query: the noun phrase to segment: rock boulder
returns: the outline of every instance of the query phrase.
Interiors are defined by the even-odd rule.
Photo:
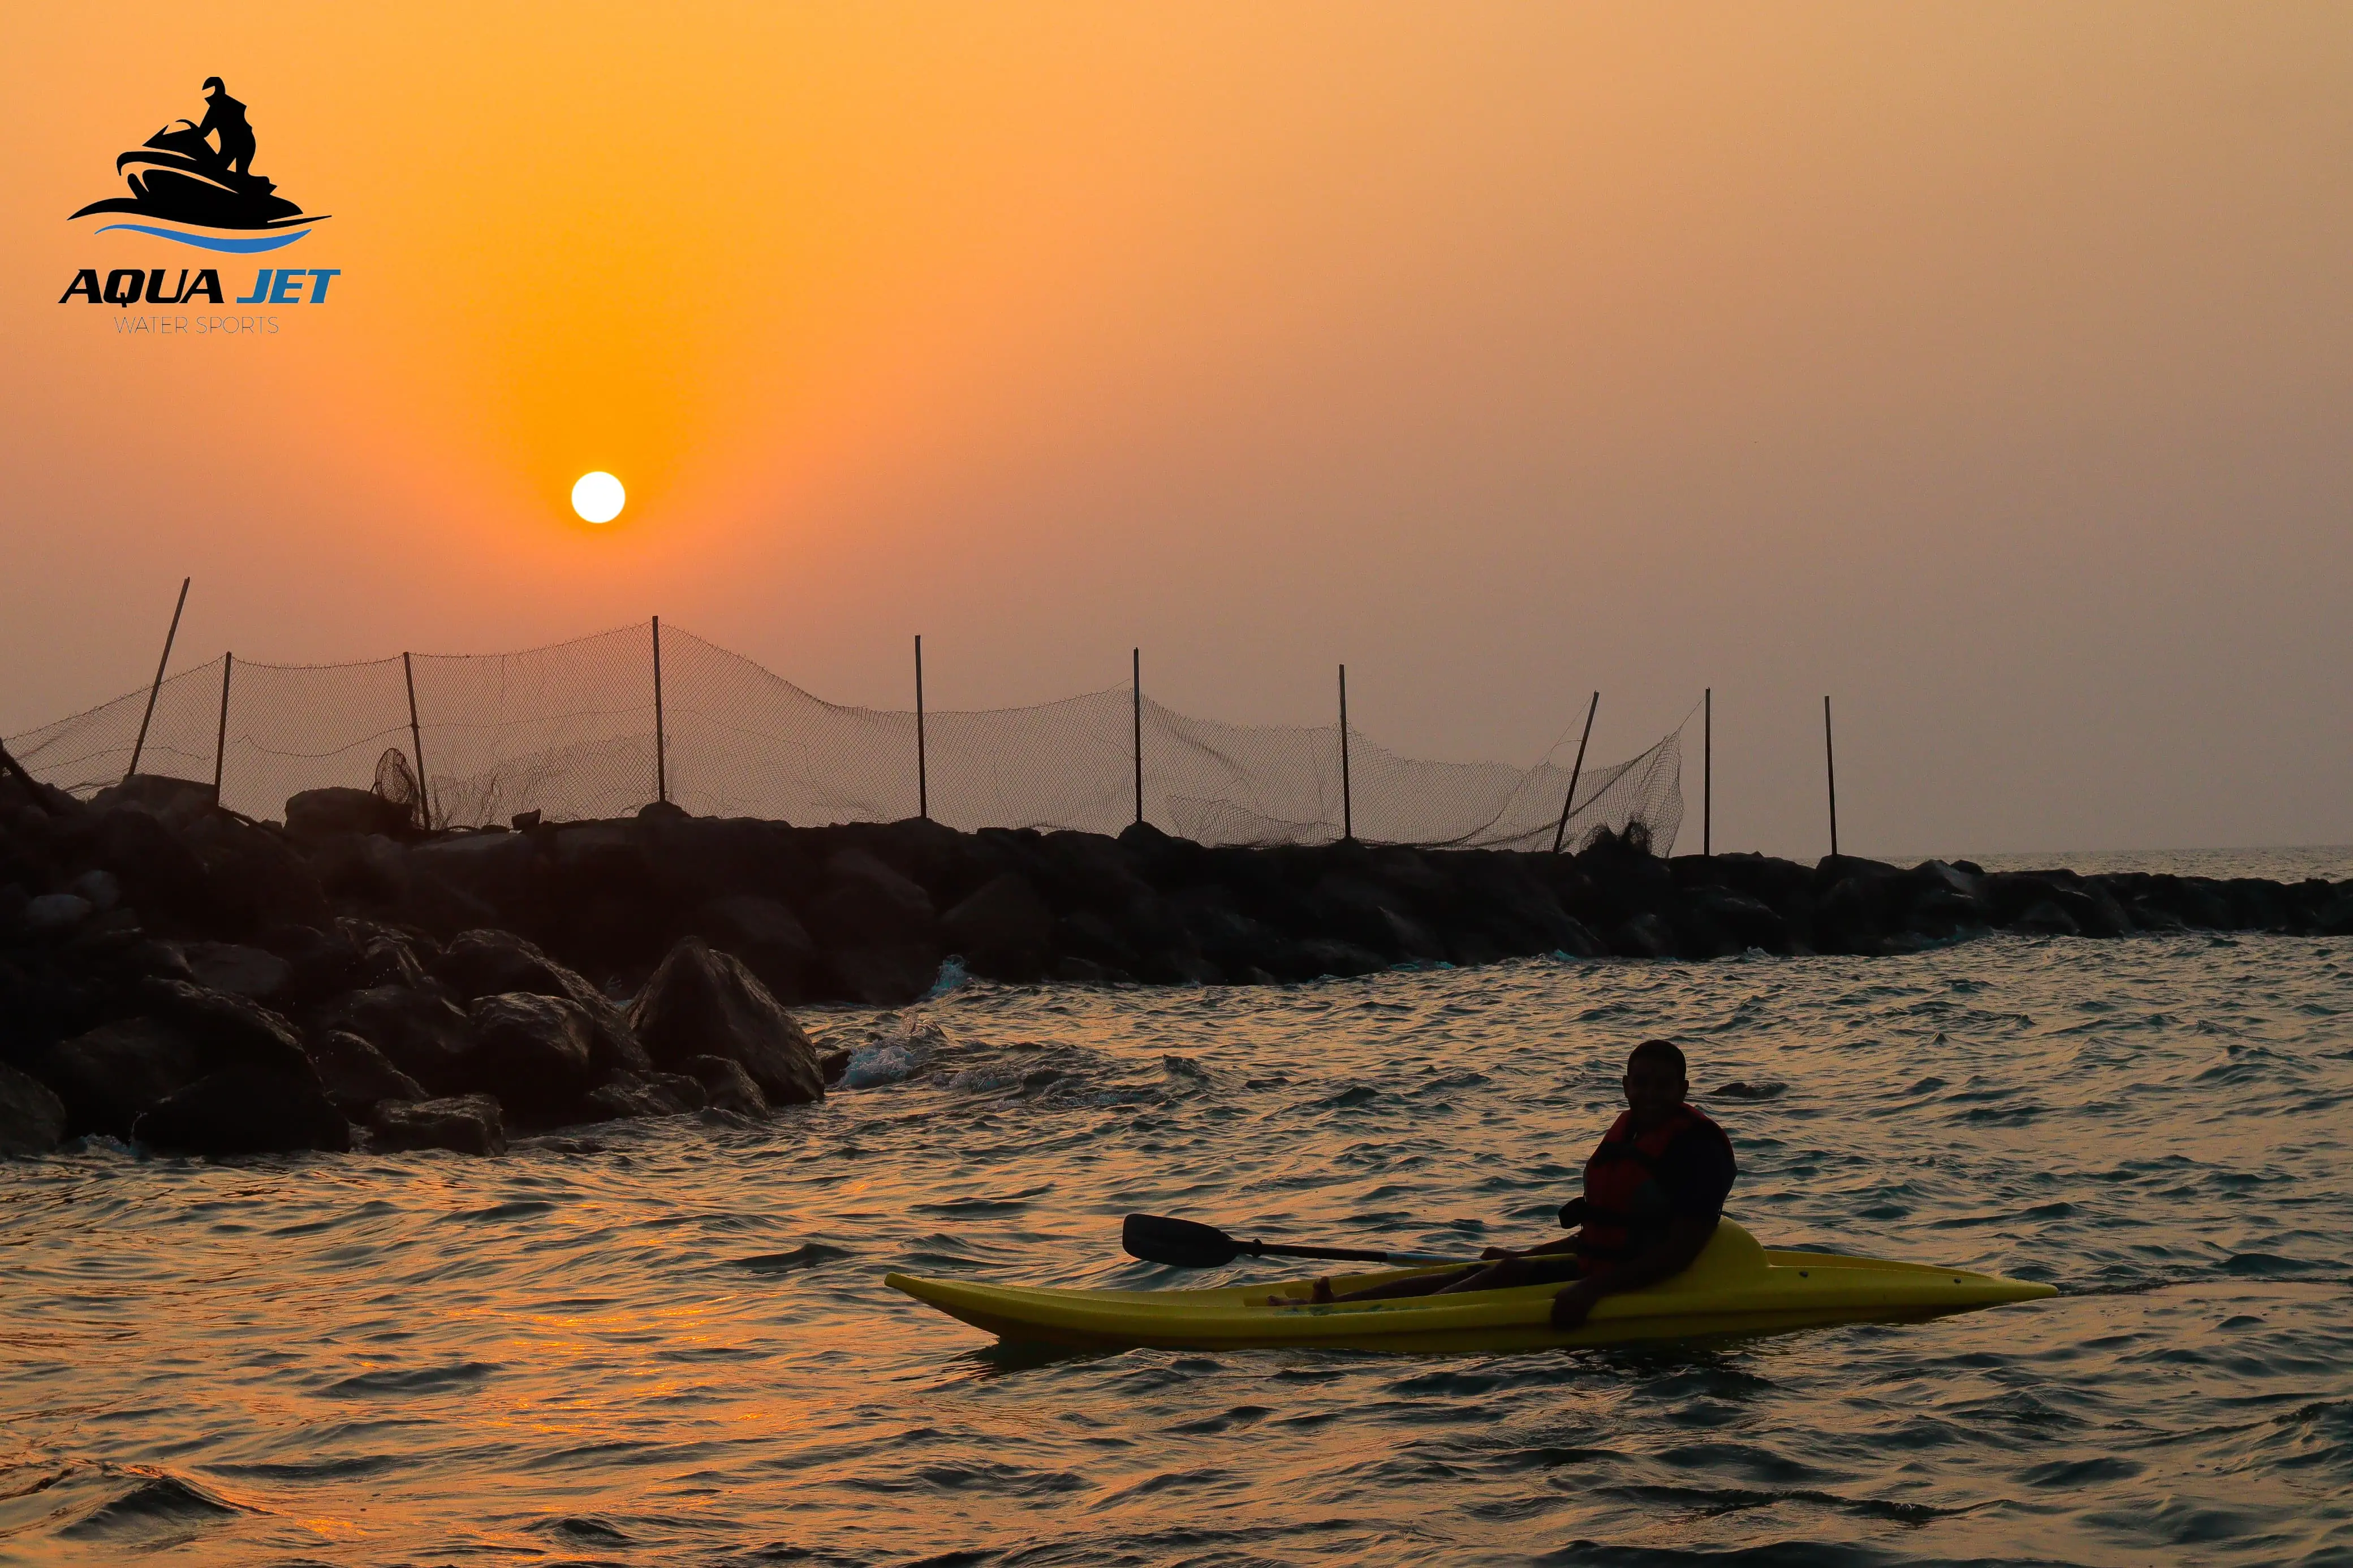
[[[567,1001],[580,1010],[588,1023],[591,1052],[602,1074],[645,1073],[653,1066],[629,1027],[622,1010],[577,973],[558,963],[525,939],[501,930],[469,930],[453,937],[434,963],[434,973],[459,999],[470,1004],[492,994],[522,993]]]
[[[0,1063],[0,1157],[41,1153],[57,1147],[67,1137],[68,1119],[65,1105],[54,1092],[36,1079]]]
[[[570,1001],[527,993],[504,993],[477,999],[468,1014],[476,1046],[466,1069],[472,1088],[494,1095],[503,1108],[522,1121],[557,1124],[573,1118],[583,1100],[601,1079],[591,1044],[591,1022],[584,1010]]]
[[[862,849],[849,848],[838,852],[826,863],[824,892],[810,905],[810,921],[833,984],[843,995],[875,1005],[902,1005],[921,996],[935,978],[943,953],[934,906],[923,889]]]
[[[238,995],[266,1005],[288,990],[293,969],[287,960],[259,948],[221,942],[194,941],[180,945],[196,983],[209,989]]]
[[[377,1105],[373,1121],[375,1148],[389,1151],[440,1149],[483,1156],[504,1153],[507,1144],[499,1102],[486,1093],[416,1101],[386,1100]]]
[[[350,1121],[365,1122],[378,1104],[388,1100],[424,1100],[429,1096],[414,1079],[402,1072],[364,1038],[346,1031],[328,1031],[311,1048],[311,1058],[330,1101]]]
[[[696,911],[691,921],[692,931],[716,951],[732,954],[754,974],[780,1003],[790,1004],[808,999],[818,960],[816,944],[791,909],[779,900],[759,894],[735,894],[706,903]]]
[[[638,1037],[658,1067],[677,1068],[694,1057],[717,1056],[738,1063],[772,1103],[798,1104],[824,1099],[824,1086],[814,1048],[797,1023],[737,959],[714,952],[698,938],[679,942],[650,977],[631,1010],[630,1020]]]
[[[704,1089],[708,1107],[754,1118],[768,1115],[770,1108],[765,1096],[739,1063],[730,1058],[712,1056],[690,1057],[678,1064],[681,1070],[693,1077]],[[825,1080],[829,1086],[839,1074],[825,1073]],[[821,1073],[826,1064],[820,1059]]]
[[[438,1095],[464,1092],[472,1042],[469,1018],[430,982],[416,986],[386,984],[353,992],[323,1009],[317,1022],[321,1031],[345,1030],[367,1041],[401,1070]]]
[[[301,1075],[242,1066],[208,1075],[163,1099],[137,1118],[132,1131],[134,1141],[163,1151],[211,1155],[229,1155],[313,1150],[338,1152],[350,1148],[350,1129],[306,1064]]]
[[[407,833],[415,827],[414,808],[367,790],[344,787],[329,787],[300,792],[286,802],[285,822],[288,834],[300,841],[317,842],[341,835],[378,835],[392,837]]]
[[[974,973],[995,979],[1017,983],[1035,982],[1046,976],[1054,955],[1054,921],[1051,911],[1029,880],[1016,871],[998,875],[951,909],[940,922],[944,944],[963,956]]]
[[[581,1112],[582,1120],[614,1120],[680,1114],[702,1109],[709,1102],[707,1094],[698,1079],[683,1074],[655,1073],[642,1077],[629,1076],[601,1085],[586,1097]]]
[[[127,1139],[138,1116],[204,1075],[199,1054],[193,1043],[170,1025],[147,1017],[109,1023],[52,1047],[41,1067],[41,1076],[65,1106],[70,1133],[98,1133]]]
[[[206,1073],[235,1068],[298,1079],[312,1072],[292,1025],[281,1016],[241,995],[174,979],[150,978],[140,984],[139,998],[148,1015],[168,1025],[196,1048],[200,1068]]]

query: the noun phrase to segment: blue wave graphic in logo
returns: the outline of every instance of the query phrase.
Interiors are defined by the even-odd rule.
[[[270,251],[291,244],[312,231],[307,228],[296,232],[248,238],[237,238],[192,234],[141,224],[108,224],[94,232],[101,233],[118,229],[130,230],[192,246],[226,253],[250,254]]]

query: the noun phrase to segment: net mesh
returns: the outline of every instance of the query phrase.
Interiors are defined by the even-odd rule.
[[[532,809],[554,821],[624,816],[659,794],[699,815],[758,816],[808,825],[901,820],[919,811],[958,829],[1002,826],[1115,833],[1135,819],[1139,728],[1145,818],[1180,837],[1223,847],[1332,843],[1350,820],[1358,840],[1440,847],[1551,848],[1572,769],[1553,757],[1531,766],[1410,759],[1348,729],[1345,813],[1339,726],[1247,726],[1192,717],[1118,688],[1026,708],[925,712],[916,713],[828,703],[752,660],[671,626],[662,627],[659,760],[652,628],[641,624],[538,649],[492,656],[417,656],[321,667],[214,660],[163,682],[138,770],[209,782],[218,765],[223,805],[257,817],[278,816],[291,794],[329,784],[364,788],[424,807],[437,826],[484,826]],[[1680,727],[1630,760],[1582,770],[1563,847],[1639,828],[1658,853],[1671,852],[1682,818]],[[149,693],[143,689],[6,741],[35,775],[86,797],[127,772]]]

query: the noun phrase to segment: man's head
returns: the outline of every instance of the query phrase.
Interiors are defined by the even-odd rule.
[[[1669,1114],[1688,1097],[1687,1068],[1682,1050],[1665,1039],[1650,1039],[1639,1044],[1630,1055],[1622,1082],[1625,1098],[1638,1126],[1651,1127]]]
[[[216,76],[206,78],[202,85],[206,96],[226,95],[224,79]]]

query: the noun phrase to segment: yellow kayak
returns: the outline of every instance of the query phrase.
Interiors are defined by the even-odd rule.
[[[1566,1335],[1550,1328],[1548,1315],[1556,1283],[1451,1295],[1318,1305],[1311,1303],[1312,1280],[1180,1290],[1101,1290],[1011,1287],[890,1274],[886,1284],[1004,1340],[1072,1349],[1221,1349],[1300,1347],[1390,1352],[1493,1352],[1769,1332],[1855,1321],[1909,1321],[2056,1295],[2054,1287],[1956,1268],[1766,1247],[1727,1218],[1690,1268],[1660,1284],[1601,1300],[1584,1326]],[[1433,1269],[1394,1269],[1331,1279],[1341,1292]]]

